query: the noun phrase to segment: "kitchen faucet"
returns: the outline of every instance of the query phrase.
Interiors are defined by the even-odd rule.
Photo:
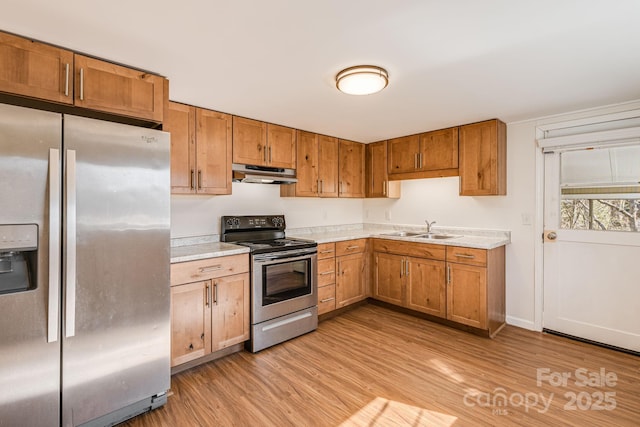
[[[425,220],[425,222],[427,226],[427,233],[431,233],[431,228],[436,222],[437,221],[430,222],[427,220]]]

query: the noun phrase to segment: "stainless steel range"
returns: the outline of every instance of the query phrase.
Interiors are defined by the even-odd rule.
[[[250,351],[255,352],[317,329],[317,243],[308,241],[285,238],[285,219],[283,215],[270,216],[223,216],[221,220],[221,240],[249,247],[251,259],[251,339],[247,347]]]

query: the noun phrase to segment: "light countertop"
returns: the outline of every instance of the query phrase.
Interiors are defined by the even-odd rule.
[[[247,247],[221,242],[210,242],[206,243],[171,247],[171,263],[177,263],[217,257],[233,255],[245,253],[249,253],[249,248]]]

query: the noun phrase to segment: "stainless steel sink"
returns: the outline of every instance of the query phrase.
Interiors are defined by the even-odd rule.
[[[381,234],[385,236],[400,237],[417,237],[422,235],[425,233],[419,232],[402,231],[399,231],[395,232]]]
[[[429,233],[425,234],[421,234],[413,237],[424,239],[427,239],[438,240],[456,238],[461,236],[456,235],[444,234]]]

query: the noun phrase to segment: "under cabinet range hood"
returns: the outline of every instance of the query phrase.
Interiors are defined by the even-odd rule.
[[[234,182],[238,182],[264,184],[293,184],[297,182],[295,169],[278,168],[250,165],[236,164],[232,164],[233,178],[232,178]]]

